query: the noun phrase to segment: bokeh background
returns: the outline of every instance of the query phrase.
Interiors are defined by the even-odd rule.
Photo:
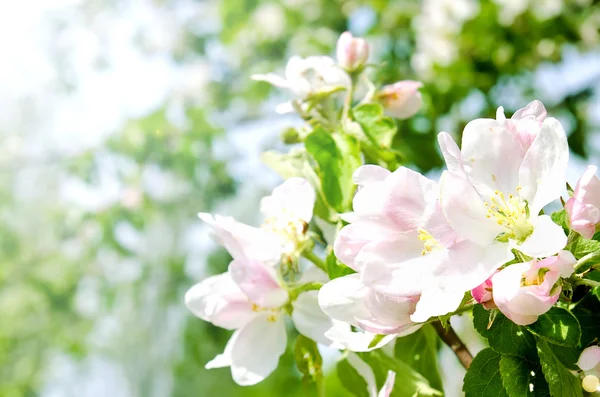
[[[224,213],[255,222],[259,198],[279,181],[259,160],[261,150],[287,150],[278,137],[282,129],[300,122],[292,116],[275,115],[274,108],[286,95],[249,78],[251,74],[283,69],[289,55],[332,54],[338,34],[346,30],[367,38],[372,46],[372,61],[383,64],[372,72],[387,83],[409,78],[423,81],[424,108],[416,117],[400,123],[399,140],[408,165],[435,175],[441,164],[434,137],[441,129],[458,134],[469,119],[493,115],[500,104],[510,113],[536,97],[566,126],[573,155],[570,179],[574,183],[583,164],[599,162],[600,140],[600,2],[596,0],[350,0],[25,0],[0,2],[0,397],[302,396],[303,392],[291,354],[285,354],[276,373],[257,387],[243,388],[233,384],[228,369],[205,371],[203,365],[223,349],[228,333],[191,316],[182,304],[185,291],[198,280],[227,268],[228,255],[211,242],[196,215],[199,210]],[[450,356],[445,359],[448,396],[459,395],[461,374]],[[328,396],[348,396],[332,374],[327,378]]]

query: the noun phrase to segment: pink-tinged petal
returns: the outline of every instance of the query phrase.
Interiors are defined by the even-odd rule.
[[[392,220],[395,224],[398,231],[413,231],[423,226],[427,218],[435,209],[436,201],[439,196],[438,186],[434,181],[430,180],[419,173],[411,170],[405,167],[400,167],[395,171],[386,179],[385,183],[389,188],[387,197],[384,200],[384,212],[387,218]]]
[[[583,371],[588,371],[593,369],[600,364],[600,346],[590,346],[583,350],[578,360],[577,364]]]
[[[417,237],[417,233],[406,233],[391,241],[381,241],[369,243],[362,249],[355,262],[361,269],[361,279],[364,284],[383,294],[394,296],[411,296],[420,294],[424,285],[427,281],[426,277],[432,272],[439,261],[439,256],[444,254],[437,251],[422,255],[423,244]]]
[[[236,221],[230,217],[216,216],[206,213],[199,213],[198,215],[201,220],[212,226],[214,232],[213,236],[218,243],[225,247],[230,254],[234,259],[241,258],[252,258],[274,266],[279,260],[282,254],[281,247],[278,243],[277,238],[271,233],[259,228],[252,227]]]
[[[533,100],[535,101],[530,102],[527,106],[516,111],[510,119],[519,120],[527,118],[532,118],[541,123],[544,121],[547,115],[547,112],[542,102],[538,100]]]
[[[188,308],[194,315],[219,327],[229,329],[236,329],[241,327],[254,317],[251,304],[247,298],[233,281],[228,273],[210,277],[195,285],[185,294],[185,303]]]
[[[294,221],[301,220],[309,224],[313,214],[313,209],[316,197],[315,191],[308,181],[302,178],[294,177],[289,179],[274,189],[271,195],[264,197],[261,201],[261,211],[267,218],[271,218]]]
[[[475,189],[467,179],[461,175],[445,171],[440,179],[441,201],[442,210],[447,220],[450,225],[460,237],[468,239],[480,245],[484,246],[491,243],[504,229],[491,219],[486,218],[487,212],[482,200]]]
[[[572,196],[567,202],[565,208],[568,214],[571,228],[579,233],[586,238],[592,238],[595,233],[596,224],[600,223],[600,180],[596,175],[597,167],[589,165],[578,182]]]
[[[472,297],[479,303],[483,305],[488,309],[486,305],[488,302],[492,301],[493,297],[492,291],[493,289],[492,277],[490,277],[478,286],[472,289],[471,292]]]
[[[353,353],[348,353],[347,359],[349,364],[352,366],[365,381],[367,385],[367,390],[370,397],[377,397],[377,388],[375,376],[373,371],[370,366],[357,355]]]
[[[395,339],[396,335],[393,334],[384,336],[382,339],[373,346],[368,347],[376,336],[376,334],[368,332],[353,331],[350,325],[346,322],[334,321],[334,326],[326,332],[326,337],[332,340],[338,345],[340,349],[346,349],[355,352],[366,352],[381,348]]]
[[[380,391],[377,397],[388,397],[390,396],[394,386],[396,373],[395,372],[390,370],[387,375],[386,380],[383,387]]]
[[[438,143],[442,152],[448,171],[460,174],[464,173],[464,170],[462,162],[462,156],[459,148],[456,143],[450,135],[446,132],[441,132],[438,136]]]
[[[319,291],[308,291],[300,294],[296,300],[292,304],[293,308],[292,317],[293,322],[297,330],[302,334],[312,339],[316,342],[327,346],[332,344],[332,341],[325,336],[325,332],[333,326],[333,320],[321,310],[318,300]]]
[[[397,297],[384,295],[372,290],[367,295],[365,301],[365,305],[373,317],[383,324],[388,324],[397,327],[402,327],[406,325],[413,326],[414,324],[410,319],[410,315],[414,312],[419,296],[403,297],[405,296]]]
[[[468,123],[463,132],[461,152],[463,164],[471,182],[480,194],[486,197],[492,197],[495,191],[498,190],[506,194],[515,193],[518,186],[519,167],[523,159],[524,153],[519,142],[513,138],[512,134],[504,125],[493,119],[477,119]]]
[[[366,307],[364,302],[369,291],[360,280],[360,276],[356,274],[346,276],[337,278],[323,285],[319,291],[318,296],[319,304],[324,313],[334,319],[345,322],[349,324],[356,325],[356,318],[366,318],[370,317],[370,312]]]
[[[287,339],[283,316],[279,315],[274,317],[269,313],[261,313],[240,330],[231,351],[231,369],[233,378],[236,383],[243,386],[253,385],[262,381],[276,369],[281,355],[286,351]]]
[[[567,138],[563,128],[558,120],[548,117],[543,123],[540,130],[524,158],[518,173],[522,197],[529,202],[530,213],[536,216],[544,206],[557,199],[565,189],[566,175],[569,153]]]
[[[406,119],[411,117],[418,112],[422,105],[422,98],[421,94],[418,90],[423,86],[421,82],[409,80],[405,80],[383,87],[379,95],[383,103],[386,113],[393,117],[400,119]]]
[[[382,167],[374,165],[363,165],[357,169],[354,173],[352,177],[354,183],[360,186],[367,185],[373,182],[377,182],[384,181],[391,173],[390,171]]]
[[[342,228],[334,243],[334,254],[340,261],[354,270],[358,271],[360,268],[355,262],[356,257],[365,245],[375,240],[384,240],[393,239],[398,233],[394,230],[393,225],[383,219],[379,220],[364,219],[360,218],[356,222]]]
[[[495,242],[485,247],[480,246],[469,241],[463,241],[449,248],[447,255],[434,272],[442,289],[448,292],[466,292],[478,286],[494,273],[498,268],[513,258],[509,244]]]
[[[205,365],[205,369],[210,369],[227,367],[231,366],[231,359],[232,349],[238,336],[240,331],[238,330],[232,334],[226,345],[223,353],[219,354]]]
[[[540,258],[553,255],[563,249],[567,243],[567,237],[564,232],[563,228],[554,223],[549,215],[543,215],[530,219],[533,226],[533,232],[523,243],[514,247],[527,255],[536,258]]]
[[[433,285],[424,290],[416,306],[416,310],[410,317],[412,321],[419,323],[427,321],[429,318],[447,314],[457,310],[464,296],[464,292],[447,292]]]
[[[585,238],[590,240],[594,235],[596,230],[596,226],[600,221],[600,208],[587,204],[581,202],[576,200],[575,197],[571,197],[566,203],[565,206],[569,219],[569,223],[571,228]]]
[[[234,259],[229,266],[229,272],[231,277],[251,302],[263,308],[277,308],[285,304],[288,299],[288,293],[285,289],[281,287],[277,280],[277,276],[274,268],[266,266],[258,261],[243,259]]]
[[[559,252],[557,256],[552,256],[536,262],[533,266],[534,269],[542,269],[544,268],[556,273],[560,277],[566,278],[571,276],[574,271],[574,265],[576,264],[577,260],[571,252],[564,250]]]

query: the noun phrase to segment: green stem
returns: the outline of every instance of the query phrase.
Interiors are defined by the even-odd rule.
[[[600,251],[597,251],[590,253],[579,259],[575,265],[575,270],[576,272],[584,265],[588,262],[589,262],[596,259],[600,259]]]
[[[600,287],[600,282],[588,279],[576,279],[575,282],[576,285],[586,285],[592,287]]]
[[[319,282],[311,282],[297,286],[294,286],[288,289],[289,294],[292,301],[296,299],[302,292],[313,290],[319,290],[322,286],[323,284]]]
[[[301,254],[310,261],[316,266],[322,270],[326,272],[327,270],[324,262],[317,256],[311,251],[305,251]]]
[[[342,119],[344,120],[348,119],[349,112],[352,105],[352,103],[354,92],[354,77],[351,78],[351,83],[347,90],[345,99],[343,107]]]

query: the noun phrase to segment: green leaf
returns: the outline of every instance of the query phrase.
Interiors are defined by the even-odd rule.
[[[476,305],[473,311],[473,320],[475,328],[481,336],[487,339],[488,343],[492,349],[499,353],[527,358],[532,361],[536,361],[536,354],[535,341],[531,334],[523,327],[517,325],[503,315],[501,312],[497,311],[491,327],[487,329],[492,311],[488,311],[480,305]]]
[[[509,396],[503,385],[500,369],[500,362],[502,355],[490,348],[486,348],[478,353],[471,364],[464,378],[463,390],[465,393],[465,397],[507,397]]]
[[[573,242],[571,251],[576,258],[579,259],[591,253],[600,251],[600,242],[592,239],[587,239],[580,237]],[[600,263],[600,258],[596,258],[587,262],[587,260],[585,264],[590,266],[594,264]]]
[[[592,343],[596,339],[600,339],[600,314],[600,301],[594,296],[588,295],[581,300],[572,311],[578,320],[580,325],[582,335],[581,336],[581,346],[585,347]]]
[[[514,397],[533,396],[537,397],[550,395],[547,384],[542,373],[541,369],[538,365],[514,356],[502,355],[500,362],[500,369],[503,386],[510,397]]]
[[[335,256],[335,255],[332,249],[328,255],[326,259],[326,268],[328,275],[331,280],[347,275],[355,273],[351,268],[341,263]]]
[[[582,397],[582,391],[581,382],[579,378],[571,373],[558,359],[553,352],[552,348],[543,339],[537,339],[537,348],[544,376],[549,386],[551,395],[557,397]]]
[[[548,342],[562,346],[571,347],[577,347],[580,343],[581,335],[581,331],[579,323],[576,317],[566,309],[557,307],[553,307],[546,313],[540,316],[536,322],[527,326],[525,328],[538,337]]]
[[[551,214],[551,218],[553,222],[562,227],[565,229],[568,229],[568,216],[566,211],[564,208]]]
[[[397,339],[394,351],[395,358],[407,364],[426,378],[431,386],[438,390],[443,390],[442,383],[437,364],[437,355],[438,337],[431,325],[424,325],[421,329],[409,335]]]
[[[364,379],[358,372],[355,368],[350,365],[347,359],[339,360],[336,367],[338,377],[343,387],[348,391],[354,395],[358,397],[369,397],[369,395],[366,381]]]
[[[352,176],[355,170],[362,164],[360,156],[360,151],[357,141],[352,137],[346,135],[334,134],[329,134],[321,128],[316,128],[312,133],[308,135],[305,141],[306,148],[318,164],[318,173],[325,200],[339,213],[350,210],[355,186],[352,180]]]
[[[371,352],[358,354],[362,359],[370,365],[374,372],[379,388],[383,386],[389,370],[396,372],[395,386],[390,397],[439,396],[443,394],[440,391],[433,388],[429,383],[426,378],[405,363],[387,355],[380,349]]]
[[[392,118],[384,116],[384,108],[379,104],[363,104],[353,109],[353,117],[361,126],[364,132],[372,143],[378,147],[385,148],[390,148],[394,137],[397,131],[397,127],[395,122]]]
[[[300,334],[297,338],[294,347],[294,356],[297,368],[303,375],[302,380],[307,393],[316,394],[317,389],[322,381],[323,376],[322,369],[322,358],[314,341]]]

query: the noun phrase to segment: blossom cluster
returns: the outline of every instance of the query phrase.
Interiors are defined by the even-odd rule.
[[[468,311],[478,305],[490,311],[490,325],[499,313],[518,326],[529,326],[562,302],[569,302],[576,285],[595,285],[585,277],[594,269],[586,265],[596,254],[578,259],[572,243],[593,237],[600,222],[600,181],[593,166],[588,167],[573,191],[565,191],[569,151],[565,130],[557,119],[549,116],[542,102],[533,101],[507,118],[501,106],[494,117],[475,119],[465,126],[459,147],[450,133],[440,132],[437,139],[447,167],[437,181],[405,166],[391,166],[389,142],[371,132],[374,124],[381,132],[383,127],[414,115],[423,105],[420,82],[405,80],[377,88],[367,77],[369,49],[367,42],[346,32],[338,40],[337,61],[328,57],[290,58],[283,77],[272,73],[252,77],[290,91],[295,98],[277,108],[279,112],[296,111],[308,124],[298,132],[297,141],[305,143],[308,153],[302,172],[288,179],[260,202],[264,221],[260,227],[248,226],[229,217],[201,213],[199,218],[212,227],[214,237],[233,257],[226,273],[207,278],[189,290],[184,300],[195,316],[226,329],[235,330],[225,348],[206,368],[231,367],[232,377],[239,385],[252,385],[265,379],[276,367],[287,346],[286,316],[297,332],[319,344],[342,350],[351,366],[367,380],[369,395],[390,396],[394,381],[393,371],[379,394],[370,367],[355,354],[381,348],[436,321],[446,322],[451,315]],[[582,352],[578,365],[587,375],[582,382],[586,391],[598,390],[599,347],[593,346]],[[350,169],[351,187],[341,184],[346,177],[339,170],[350,163],[344,156],[331,168],[334,155],[329,147],[315,147],[315,142],[332,142],[336,151],[354,145],[359,148],[358,163]],[[563,225],[545,212],[550,208],[561,208],[566,220]],[[379,108],[385,113],[366,117],[366,110]],[[333,194],[345,196],[334,200]]]

